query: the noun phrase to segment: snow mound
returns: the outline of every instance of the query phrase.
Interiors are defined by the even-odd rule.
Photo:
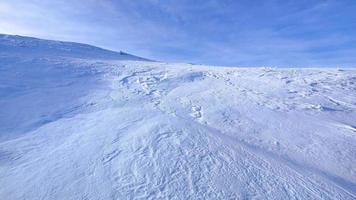
[[[356,199],[356,69],[313,69],[228,68],[152,62],[123,53],[112,52],[82,44],[57,42],[16,36],[0,36],[0,199],[8,200],[28,199],[256,199]]]

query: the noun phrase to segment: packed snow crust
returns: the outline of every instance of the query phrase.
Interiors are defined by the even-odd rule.
[[[116,53],[83,44],[56,42],[16,36],[0,35],[0,200],[40,199],[91,200],[122,199],[344,199],[356,199],[356,69],[284,69],[262,68],[230,68],[184,64],[172,64],[148,61],[131,55]]]

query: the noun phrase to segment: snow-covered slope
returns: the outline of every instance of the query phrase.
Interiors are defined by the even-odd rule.
[[[230,68],[151,62],[132,56],[123,55],[79,44],[55,42],[15,36],[2,36],[0,40],[0,199],[8,200],[25,199],[335,199],[356,199],[356,70],[320,69],[306,69]]]
[[[36,128],[46,123],[51,122],[64,117],[72,116],[84,107],[88,107],[90,103],[86,96],[101,95],[100,90],[107,85],[103,82],[107,81],[99,75],[103,69],[99,69],[101,65],[108,65],[100,62],[107,60],[147,60],[129,54],[113,52],[87,45],[72,43],[43,40],[27,37],[4,35],[0,35],[0,104],[1,108],[0,117],[0,139],[6,137],[13,136],[18,133],[23,133]],[[96,62],[90,63],[85,62],[88,58]]]
[[[18,56],[27,58],[40,57],[40,58],[47,57],[56,58],[60,57],[96,59],[104,59],[108,60],[112,59],[119,60],[134,60],[149,61],[146,59],[128,54],[124,52],[116,52],[99,48],[94,46],[84,44],[69,42],[56,41],[46,40],[29,37],[18,36],[12,35],[6,35],[0,34],[0,38],[1,54],[5,53],[7,56],[12,57]]]

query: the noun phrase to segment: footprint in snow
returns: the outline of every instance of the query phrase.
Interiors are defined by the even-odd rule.
[[[203,118],[202,117],[201,107],[199,106],[192,106],[191,111],[192,111],[191,116],[197,119]]]

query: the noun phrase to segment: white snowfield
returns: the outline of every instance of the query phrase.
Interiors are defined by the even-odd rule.
[[[149,61],[123,53],[115,53],[79,44],[48,41],[16,36],[0,35],[0,200],[95,200],[124,199],[339,199],[343,200],[356,199],[356,69],[282,69],[260,68],[229,68],[183,64],[171,64]]]

